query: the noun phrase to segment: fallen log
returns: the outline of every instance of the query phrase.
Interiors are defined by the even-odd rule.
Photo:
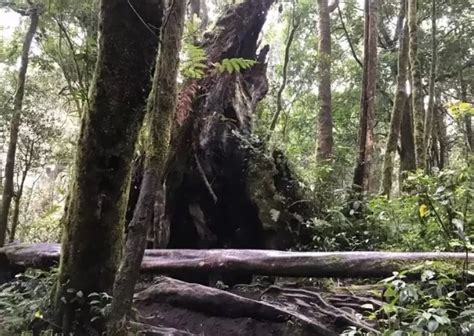
[[[461,266],[466,261],[470,262],[474,261],[474,256],[461,253],[433,252],[292,252],[269,250],[146,250],[141,268],[143,272],[172,275],[179,274],[208,274],[212,273],[235,274],[267,275],[287,277],[338,277],[343,278],[354,277],[384,277],[391,276],[394,271],[398,271],[426,261],[442,261]],[[60,249],[59,244],[13,244],[0,249],[0,269],[5,269],[17,267],[48,268],[55,265],[59,261]]]

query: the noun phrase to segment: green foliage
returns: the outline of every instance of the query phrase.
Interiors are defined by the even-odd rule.
[[[45,322],[51,328],[52,323],[47,316],[46,312],[50,306],[50,298],[49,296],[50,290],[56,281],[57,275],[57,270],[47,272],[36,270],[27,270],[25,273],[17,274],[14,280],[6,283],[0,287],[0,310],[2,313],[0,316],[0,336],[20,335],[22,331],[30,330],[31,326],[36,322]]]
[[[207,68],[207,56],[203,48],[201,48],[190,43],[185,43],[182,48],[184,56],[183,60],[181,60],[180,65],[181,69],[180,70],[181,74],[186,78],[190,78],[199,79],[203,77]]]
[[[227,58],[222,60],[222,61],[215,64],[215,67],[218,73],[222,73],[227,72],[229,73],[238,72],[249,68],[256,64],[255,60],[246,59],[242,58]]]
[[[194,45],[190,43],[185,43],[183,47],[184,58],[181,62],[180,68],[181,75],[187,78],[196,79],[200,79],[204,77],[207,70],[209,69],[207,56],[203,48]],[[236,72],[236,73],[249,68],[256,64],[255,60],[240,58],[226,58],[218,62],[211,65],[215,72],[221,74],[225,72],[230,73]]]
[[[444,272],[433,267],[432,263],[427,263],[402,272],[394,272],[393,276],[383,280],[385,287],[383,294],[384,303],[380,309],[373,311],[373,307],[368,307],[368,319],[376,321],[384,336],[412,336],[437,335],[441,336],[462,335],[472,335],[474,331],[474,300],[472,291],[474,284],[461,285],[456,275]],[[342,335],[347,336],[370,335],[354,327],[345,331]],[[407,276],[414,271],[421,272],[421,277],[416,281],[409,281]]]

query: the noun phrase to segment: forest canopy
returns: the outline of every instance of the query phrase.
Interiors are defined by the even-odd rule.
[[[52,0],[0,1],[0,336],[21,334],[128,335],[474,335],[473,259],[474,199],[474,52],[473,3],[468,0],[220,0]]]

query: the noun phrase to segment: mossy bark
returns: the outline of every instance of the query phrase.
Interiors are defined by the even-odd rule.
[[[418,21],[417,20],[417,0],[408,0],[408,16],[409,34],[410,38],[409,43],[409,55],[411,71],[411,87],[412,103],[414,126],[414,134],[416,154],[416,162],[417,168],[423,168],[425,161],[424,138],[424,120],[425,116],[423,98],[421,76],[421,66],[417,52],[418,47],[417,34]]]
[[[399,42],[398,70],[397,81],[397,88],[395,94],[393,109],[391,118],[390,127],[384,158],[382,175],[382,194],[385,195],[390,196],[392,186],[393,166],[393,160],[395,152],[396,151],[402,122],[403,113],[407,97],[406,86],[408,71],[408,28],[406,24],[405,27],[400,35]]]
[[[14,195],[14,189],[13,185],[15,161],[19,129],[20,128],[23,99],[25,90],[26,76],[29,60],[29,53],[32,41],[37,29],[41,7],[37,6],[29,9],[30,24],[23,43],[20,66],[17,79],[17,85],[13,100],[14,101],[13,114],[10,125],[10,137],[6,160],[4,182],[2,197],[2,202],[0,212],[0,248],[5,244],[10,207],[12,199]]]
[[[107,292],[111,290],[121,254],[123,230],[130,168],[138,132],[145,112],[146,99],[150,88],[150,76],[158,45],[158,29],[161,25],[163,1],[159,0],[134,1],[118,0],[101,0],[98,60],[90,92],[90,104],[83,117],[77,148],[74,176],[64,221],[59,278],[55,296],[58,320],[62,325],[64,334],[70,332],[77,326],[79,335],[89,323],[86,309],[81,310],[80,302],[71,303],[76,291],[81,291],[85,297],[92,292]]]
[[[166,25],[163,29],[161,37],[161,50],[157,63],[153,80],[153,87],[149,98],[147,111],[150,115],[150,130],[149,141],[146,151],[145,169],[139,197],[133,218],[128,227],[128,234],[123,258],[114,284],[112,305],[107,335],[127,335],[127,330],[123,324],[131,308],[135,285],[138,279],[141,264],[147,241],[147,233],[153,218],[155,200],[162,178],[166,161],[168,156],[171,133],[176,108],[177,94],[177,82],[179,59],[186,7],[186,1],[178,1],[170,7]]]

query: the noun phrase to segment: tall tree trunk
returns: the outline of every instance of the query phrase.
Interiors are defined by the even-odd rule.
[[[360,108],[358,145],[359,149],[354,175],[353,184],[355,192],[366,191],[370,190],[369,179],[374,148],[374,135],[373,130],[374,118],[376,82],[377,76],[377,49],[378,5],[377,0],[365,0],[365,18],[364,41],[364,62]]]
[[[413,118],[412,111],[412,100],[410,95],[406,100],[403,112],[400,134],[400,140],[401,145],[400,152],[400,185],[402,186],[404,178],[405,178],[408,172],[412,172],[416,170],[416,154],[415,147]]]
[[[474,152],[474,138],[472,126],[472,117],[469,113],[464,116],[465,131],[466,137],[466,145],[468,149],[468,151],[473,152]],[[461,96],[461,101],[463,102],[467,102],[467,85],[464,79],[463,72],[461,69],[459,80],[460,78]]]
[[[436,72],[437,53],[436,30],[436,0],[432,0],[432,9],[431,13],[432,31],[431,41],[432,47],[432,56],[430,72],[429,93],[429,101],[427,110],[425,114],[424,128],[423,149],[423,157],[424,159],[423,166],[425,173],[429,173],[430,167],[429,162],[430,164],[430,139],[432,135],[433,121],[434,112],[435,104],[435,94]]]
[[[321,161],[327,161],[333,156],[333,126],[331,102],[331,40],[330,17],[330,10],[337,7],[337,1],[329,7],[328,0],[318,0],[318,19],[319,41],[318,51],[319,55],[318,65],[319,83],[318,90],[319,94],[318,131],[317,135],[318,139],[317,155],[317,159]]]
[[[385,195],[390,196],[392,186],[393,162],[394,154],[397,148],[401,125],[403,117],[403,113],[406,105],[407,93],[406,89],[408,73],[408,26],[406,25],[399,37],[399,47],[398,66],[397,85],[391,119],[389,133],[387,141],[383,165],[382,175],[382,194]]]
[[[138,278],[141,264],[146,246],[148,229],[151,225],[155,201],[155,196],[158,191],[162,178],[167,158],[173,120],[176,111],[177,89],[177,81],[179,60],[186,8],[186,1],[178,1],[170,7],[166,26],[163,29],[161,37],[161,52],[158,59],[153,80],[153,87],[149,98],[147,111],[150,115],[150,136],[147,148],[144,175],[140,191],[140,195],[129,229],[123,258],[114,284],[112,305],[108,329],[108,335],[128,335],[125,322],[132,305],[135,284]]]
[[[13,113],[10,126],[10,137],[7,155],[4,175],[5,180],[2,197],[2,205],[0,211],[0,247],[2,247],[5,243],[10,207],[14,191],[13,184],[15,160],[18,138],[19,129],[21,121],[22,107],[26,80],[26,76],[29,60],[29,53],[32,41],[37,29],[40,12],[40,7],[34,6],[29,9],[30,23],[26,34],[23,43],[20,66],[17,79],[17,87],[14,96],[14,100]]]
[[[79,290],[85,297],[92,292],[110,292],[121,255],[123,230],[130,168],[138,132],[143,120],[147,96],[150,88],[150,75],[158,45],[158,32],[162,19],[163,2],[159,0],[101,0],[99,50],[90,96],[90,104],[83,117],[75,162],[75,174],[69,196],[64,222],[60,268],[55,300],[59,321],[62,325],[62,333],[73,332],[73,325],[83,332],[90,324],[88,309],[82,309],[78,301],[71,301]]]
[[[408,20],[410,40],[409,45],[409,54],[411,70],[411,82],[412,102],[414,125],[414,130],[417,168],[423,168],[425,162],[424,139],[424,120],[425,116],[423,98],[421,78],[421,65],[417,53],[418,44],[417,39],[417,0],[408,0]]]

